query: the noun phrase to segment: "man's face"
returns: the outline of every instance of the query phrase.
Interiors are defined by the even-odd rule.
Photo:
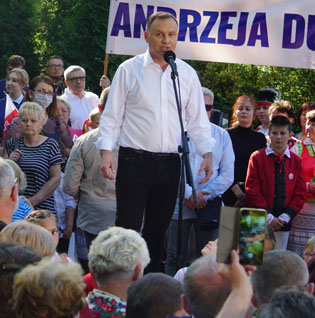
[[[213,108],[213,101],[211,97],[212,96],[206,95],[202,95],[204,96],[204,100],[207,113],[209,120],[210,118],[211,112]],[[209,109],[211,110],[207,110],[207,108]]]
[[[157,18],[152,23],[149,30],[144,33],[145,40],[149,45],[149,51],[151,55],[154,62],[161,64],[167,64],[164,60],[164,53],[169,50],[174,51],[176,47],[178,32],[178,27],[175,21],[171,18],[164,18],[166,19]]]
[[[71,93],[82,93],[85,88],[85,75],[83,71],[81,70],[71,72],[68,76],[68,80],[65,80],[65,82]]]
[[[276,127],[278,126],[272,126],[269,131],[269,135],[271,142],[271,147],[275,152],[279,154],[283,154],[287,146],[287,144],[290,138],[290,133],[287,126],[282,126]]]
[[[46,69],[47,74],[51,77],[54,78],[58,78],[62,77],[64,70],[64,65],[62,60],[60,59],[50,59],[48,62]]]

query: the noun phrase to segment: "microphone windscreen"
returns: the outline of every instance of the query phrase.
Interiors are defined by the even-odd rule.
[[[175,60],[176,58],[176,56],[174,52],[170,50],[169,50],[165,52],[164,55],[164,59],[168,64],[169,62],[170,58],[171,59]]]

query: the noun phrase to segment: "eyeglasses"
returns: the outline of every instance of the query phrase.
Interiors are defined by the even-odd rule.
[[[48,65],[47,68],[61,68],[65,67],[61,64],[50,64],[52,65]]]
[[[44,95],[53,96],[51,97],[55,96],[55,93],[53,92],[45,92],[47,91],[40,89],[42,90],[38,90],[35,92],[32,93],[38,93]]]
[[[211,111],[213,107],[213,105],[209,104],[205,104],[206,111]]]
[[[84,76],[80,76],[82,77],[73,77],[68,79],[68,81],[74,82],[83,81],[81,82],[85,81],[86,77]]]
[[[10,197],[13,198],[13,193],[14,189],[17,184],[18,180],[18,178],[15,178],[14,183],[13,183]]]

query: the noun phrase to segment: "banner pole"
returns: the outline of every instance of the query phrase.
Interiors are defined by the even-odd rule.
[[[107,75],[108,69],[109,55],[108,53],[105,53],[104,65],[104,69],[103,74],[106,75]]]

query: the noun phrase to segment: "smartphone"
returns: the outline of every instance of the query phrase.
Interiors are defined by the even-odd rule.
[[[237,250],[238,246],[239,235],[239,231],[240,209],[238,208],[225,206],[221,207],[219,227],[218,247],[216,257],[217,262],[221,263],[230,264],[231,262],[230,254],[232,249]]]
[[[240,210],[239,235],[238,248],[240,260],[240,263],[246,265],[260,265],[263,263],[264,247],[265,240],[266,234],[266,229],[267,215],[266,210],[262,209],[242,208]]]

